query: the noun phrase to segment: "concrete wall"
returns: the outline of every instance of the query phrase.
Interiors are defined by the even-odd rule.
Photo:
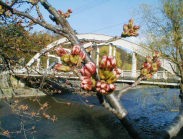
[[[16,97],[22,97],[39,96],[44,96],[45,94],[41,91],[37,89],[27,87],[26,85],[25,87],[25,84],[11,75],[7,74],[1,74],[0,77],[0,98],[5,98],[5,97],[9,98],[13,96]]]

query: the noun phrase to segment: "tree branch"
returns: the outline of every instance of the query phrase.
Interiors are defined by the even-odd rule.
[[[128,86],[124,88],[120,91],[119,92],[117,96],[118,100],[119,100],[124,93],[130,89],[132,89],[132,88],[137,86],[140,82],[140,81],[144,79],[143,77],[139,77],[133,84]]]
[[[43,27],[56,33],[61,35],[66,36],[65,32],[64,34],[63,31],[59,28],[55,27],[45,22],[39,20],[35,18],[29,14],[24,12],[19,11],[15,9],[14,9],[5,3],[1,1],[0,0],[0,5],[1,5],[12,12],[13,14],[17,14],[16,15],[25,17],[29,19],[35,23],[38,24]]]

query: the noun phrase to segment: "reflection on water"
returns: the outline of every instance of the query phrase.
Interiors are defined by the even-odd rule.
[[[41,100],[43,102],[47,102],[52,106],[49,110],[50,114],[54,114],[58,117],[58,121],[54,123],[50,121],[42,119],[38,121],[32,121],[27,123],[26,127],[30,127],[36,124],[36,130],[37,132],[32,135],[28,134],[29,138],[34,136],[34,139],[130,139],[126,131],[122,126],[115,116],[114,116],[103,108],[99,106],[98,100],[94,97],[88,97],[86,98],[75,95],[62,94],[52,97],[42,97]],[[178,89],[171,89],[155,87],[141,88],[133,89],[124,95],[121,101],[127,109],[132,123],[135,127],[141,130],[147,135],[149,135],[148,139],[158,139],[158,132],[165,128],[168,124],[169,125],[178,113],[178,109],[180,102],[178,95],[179,92]],[[6,129],[10,130],[14,130],[19,128],[19,119],[7,109],[7,107],[1,101],[0,106],[0,116],[1,126]],[[27,103],[34,107],[38,107],[27,99],[23,101]],[[72,101],[72,103],[69,107],[66,103],[66,99],[68,101]],[[23,138],[23,136],[15,135],[14,138],[19,139]],[[92,109],[86,104],[90,104],[95,105]],[[176,139],[183,138],[183,136],[180,134],[179,138],[174,138]]]
[[[177,89],[166,88],[152,87],[147,87],[149,88],[145,88],[133,89],[131,90],[123,96],[123,98],[121,101],[127,109],[129,113],[129,116],[132,120],[132,124],[133,122],[134,126],[143,131],[147,135],[149,135],[148,139],[152,138],[156,138],[153,136],[160,136],[161,132],[161,131],[169,125],[178,113],[179,109],[180,102],[179,95],[179,90]]]
[[[126,139],[130,139],[126,131],[121,125],[117,119],[110,113],[101,107],[98,106],[91,108],[88,106],[77,103],[73,103],[69,106],[61,99],[57,96],[56,99],[57,100],[55,103],[55,97],[54,99],[50,97],[43,97],[42,96],[41,101],[47,102],[52,105],[51,106],[50,110],[49,108],[49,113],[55,114],[58,118],[57,122],[54,123],[50,121],[42,119],[38,121],[30,121],[32,122],[26,124],[27,128],[31,127],[36,124],[36,128],[37,132],[32,135],[29,132],[27,137],[32,138],[34,135],[34,139],[119,139],[123,138]],[[7,108],[3,107],[1,107],[0,111],[4,114],[2,115],[0,117],[1,125],[6,129],[13,131],[19,128],[19,122],[18,117],[7,111]],[[14,137],[15,139],[19,139],[24,138],[23,135],[15,135]],[[34,103],[33,105],[29,100],[25,100],[26,103],[30,104],[34,107],[36,107]],[[72,98],[78,98],[78,96],[69,96]],[[0,106],[2,106],[3,106],[2,102]],[[4,110],[7,113],[3,113]]]

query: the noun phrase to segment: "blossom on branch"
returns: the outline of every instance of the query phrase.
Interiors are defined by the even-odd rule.
[[[90,77],[96,73],[96,65],[94,63],[90,62],[89,61],[86,65],[85,63],[85,67],[84,65],[80,71],[82,75],[82,76],[86,76]]]
[[[128,37],[135,36],[135,37],[139,35],[138,33],[138,29],[139,31],[140,27],[136,25],[134,25],[134,20],[132,19],[130,19],[128,24],[124,24],[123,27],[123,31],[121,35],[121,37]]]
[[[68,9],[67,12],[64,13],[63,11],[59,10],[57,10],[57,13],[61,16],[65,18],[69,18],[71,13],[72,13],[72,10],[70,9]]]
[[[110,93],[115,90],[115,85],[113,84],[109,84],[104,81],[98,81],[96,85],[96,90],[100,93],[104,95],[106,95]]]
[[[91,78],[93,77],[86,76],[82,76],[81,79],[81,86],[83,89],[88,91],[92,90],[92,87],[95,86],[95,80]]]
[[[64,48],[60,47],[59,46],[56,50],[55,48],[56,53],[58,56],[62,56],[66,54],[68,54],[68,53]]]
[[[156,50],[153,54],[153,57],[148,56],[147,55],[146,60],[143,64],[143,67],[141,69],[141,76],[142,76],[148,79],[153,77],[153,73],[154,75],[159,69],[161,65],[161,63],[159,59],[159,58],[161,54],[157,51]]]
[[[67,72],[71,71],[71,68],[68,66],[66,66],[62,64],[56,64],[54,68],[55,70],[63,72]]]
[[[116,68],[116,59],[114,57],[110,56],[103,56],[101,61],[100,62],[100,68],[103,69],[112,70],[115,66]]]

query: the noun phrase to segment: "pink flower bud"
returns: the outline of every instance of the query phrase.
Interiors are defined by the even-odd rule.
[[[67,72],[71,71],[71,68],[68,66],[67,66],[60,64],[56,64],[54,68],[54,69],[58,71]]]
[[[81,54],[80,53],[81,49],[79,45],[75,45],[72,50],[72,54],[75,55]]]
[[[146,77],[147,78],[149,79],[152,78],[153,75],[151,74],[147,74]]]
[[[68,12],[71,13],[72,13],[72,9],[68,9]]]
[[[84,76],[82,77],[81,78],[81,87],[86,90],[91,90],[92,88],[92,79],[90,77]]]
[[[115,90],[115,85],[113,84],[109,84],[110,90]]]
[[[101,88],[104,89],[105,89],[107,85],[104,81],[102,84],[101,82]]]
[[[60,47],[56,48],[58,49],[55,49],[58,56],[62,56],[68,53],[64,48]]]
[[[152,62],[152,58],[149,56],[147,56],[146,59],[147,62],[150,63]]]
[[[103,56],[102,60],[100,62],[100,68],[102,68],[110,70],[116,67],[116,59],[114,57],[110,56]]]
[[[89,71],[92,75],[96,72],[96,65],[94,63],[90,62],[89,61],[86,65],[85,63],[85,66]]]
[[[107,93],[110,89],[110,85],[108,83],[105,89]]]
[[[64,13],[60,10],[57,11],[59,15],[62,15]]]
[[[161,62],[158,58],[156,61],[156,62],[159,68],[160,66],[161,68]]]
[[[85,66],[83,67],[82,68],[80,71],[82,75],[82,76],[86,76],[91,77],[92,74],[91,73]]]
[[[106,66],[107,60],[107,56],[103,56],[102,60],[100,62],[100,66],[101,68],[105,68]]]
[[[98,86],[96,89],[97,92],[100,92],[100,88]]]
[[[133,29],[136,30],[140,29],[140,26],[134,25]]]
[[[101,86],[101,82],[99,81],[98,81],[96,86],[99,87]]]
[[[102,94],[106,94],[106,91],[103,89],[102,89],[100,91]]]
[[[113,70],[113,74],[118,78],[121,76],[122,70],[118,68],[114,68]]]
[[[149,69],[152,67],[152,64],[147,62],[144,62],[143,67]]]
[[[86,54],[85,53],[81,51],[79,54],[79,55],[83,61],[86,57]]]

